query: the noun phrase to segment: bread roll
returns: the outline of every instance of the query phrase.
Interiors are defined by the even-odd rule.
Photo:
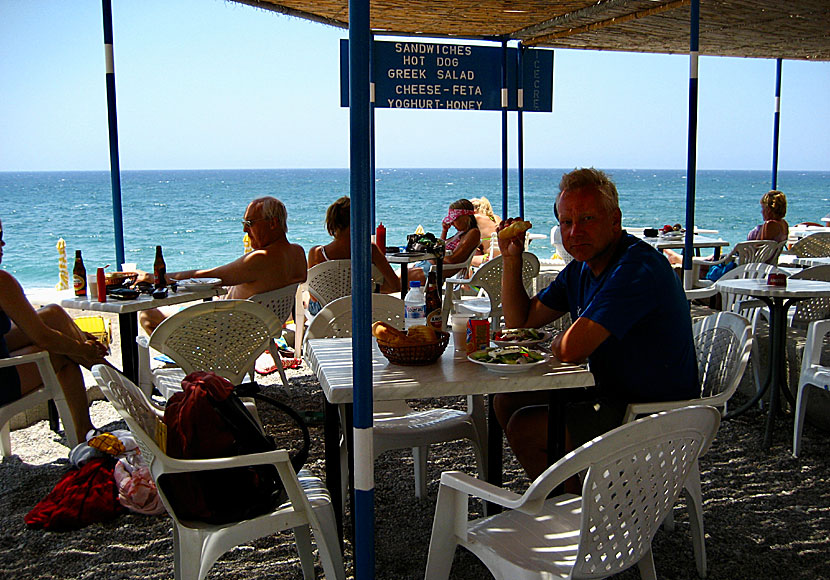
[[[397,346],[411,343],[405,332],[404,332],[385,322],[379,320],[372,325],[372,335],[380,341]]]
[[[417,326],[410,327],[407,333],[409,339],[419,344],[433,344],[438,342],[438,337],[433,327],[426,325],[422,326]]]
[[[513,222],[499,232],[499,239],[507,239],[518,236],[524,233],[533,226],[530,221],[518,220]]]

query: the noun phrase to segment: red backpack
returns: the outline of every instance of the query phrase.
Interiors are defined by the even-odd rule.
[[[289,407],[259,392],[259,386],[249,383],[236,388],[227,380],[211,372],[197,372],[190,373],[182,382],[183,391],[170,398],[165,409],[164,422],[167,427],[167,453],[170,457],[182,459],[202,459],[232,456],[276,450],[273,440],[266,436],[238,397],[245,396],[274,405],[297,422],[303,433],[304,445],[291,459],[295,471],[299,471],[307,459],[310,442],[310,435],[303,419]],[[248,519],[273,510],[287,499],[275,465],[259,465],[201,472],[168,474],[158,481],[180,519],[192,519],[218,524]]]

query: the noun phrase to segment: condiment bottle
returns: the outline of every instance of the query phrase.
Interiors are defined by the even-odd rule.
[[[163,289],[167,287],[166,270],[166,265],[162,253],[162,247],[158,244],[156,247],[156,252],[154,264],[155,288],[158,289]]]
[[[384,254],[386,250],[386,229],[384,225],[380,222],[376,229],[376,243],[379,248]]]
[[[104,272],[104,268],[100,267],[96,270],[97,286],[97,298],[99,302],[106,302],[106,277]]]
[[[75,257],[75,261],[73,271],[73,283],[75,296],[80,297],[87,297],[87,285],[86,272],[81,254],[81,250],[76,250]]]

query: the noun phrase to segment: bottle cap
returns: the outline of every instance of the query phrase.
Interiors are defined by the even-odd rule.
[[[414,287],[419,288],[421,285],[420,281],[410,281],[410,287],[412,288]]]

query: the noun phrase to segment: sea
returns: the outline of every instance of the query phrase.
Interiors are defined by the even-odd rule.
[[[275,169],[271,170],[157,170],[123,171],[121,177],[125,254],[125,262],[135,262],[140,269],[151,270],[156,245],[162,245],[168,271],[217,266],[243,254],[242,216],[250,199],[270,194],[284,201],[288,211],[289,239],[307,249],[330,240],[324,225],[326,207],[340,196],[349,194],[349,169]],[[111,183],[108,171],[80,171],[76,172],[0,172],[0,215],[5,243],[1,267],[14,275],[26,289],[53,288],[59,281],[58,239],[65,240],[68,266],[71,271],[75,250],[81,250],[88,273],[101,266],[116,271]],[[502,206],[501,169],[406,169],[377,169],[375,182],[376,217],[387,229],[387,245],[402,245],[418,225],[438,235],[449,204],[457,199],[486,196],[499,214]],[[719,235],[732,244],[745,239],[747,232],[762,220],[759,199],[771,187],[771,171],[744,171],[700,170],[696,176],[695,224],[700,228],[719,230]],[[624,227],[654,227],[685,222],[686,170],[613,169],[608,171],[618,187]],[[830,212],[830,171],[778,171],[778,188],[788,196],[788,223],[817,222]],[[548,235],[555,224],[553,201],[564,169],[526,169],[524,173],[524,216],[533,223],[532,232]],[[519,215],[518,172],[512,169],[508,177],[509,216]],[[543,258],[550,258],[554,250],[548,238],[534,241],[530,249]]]

